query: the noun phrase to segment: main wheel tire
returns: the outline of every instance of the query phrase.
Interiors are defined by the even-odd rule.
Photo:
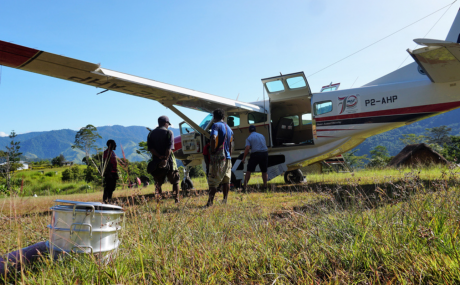
[[[285,183],[290,184],[297,184],[302,182],[303,180],[303,174],[301,170],[299,169],[291,171],[286,171],[284,175],[284,177]]]

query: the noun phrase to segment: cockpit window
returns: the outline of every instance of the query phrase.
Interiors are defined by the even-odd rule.
[[[284,91],[284,86],[281,80],[274,80],[276,81],[272,81],[265,83],[266,87],[270,93]]]
[[[257,112],[253,112],[248,114],[248,123],[250,124],[265,123],[267,120],[267,115],[262,113]]]
[[[213,117],[213,115],[212,114],[208,114],[208,116],[206,116],[204,120],[200,123],[200,127],[204,130],[206,130],[206,128],[211,121],[212,121]]]
[[[290,89],[293,89],[302,88],[306,86],[306,83],[303,77],[301,76],[296,76],[298,77],[293,77],[286,79],[286,81]]]

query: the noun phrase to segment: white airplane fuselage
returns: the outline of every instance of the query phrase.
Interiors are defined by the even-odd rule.
[[[269,156],[283,155],[288,170],[294,170],[341,154],[355,147],[371,136],[378,134],[460,107],[460,82],[453,82],[441,84],[432,82],[425,76],[419,80],[362,87],[322,93],[312,93],[311,98],[311,110],[316,102],[331,101],[333,107],[331,112],[319,115],[313,115],[312,125],[313,133],[313,144],[302,144],[274,147],[272,142],[268,148]],[[268,107],[271,102],[267,101],[250,102],[253,104]],[[188,156],[187,160],[202,159],[201,153]],[[241,155],[242,150],[232,152],[232,157],[236,158]],[[239,127],[233,127],[234,136],[239,136]],[[347,101],[351,95],[351,100]]]

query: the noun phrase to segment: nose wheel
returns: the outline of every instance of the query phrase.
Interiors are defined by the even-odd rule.
[[[285,183],[290,184],[297,184],[303,182],[304,178],[302,171],[299,169],[291,171],[287,171],[284,173],[284,177]]]
[[[189,191],[193,189],[194,187],[193,183],[190,177],[189,176],[189,166],[186,166],[184,169],[184,178],[181,183],[181,189],[184,196],[187,195],[188,195]]]

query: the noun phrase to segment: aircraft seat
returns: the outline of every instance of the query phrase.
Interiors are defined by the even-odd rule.
[[[280,118],[275,129],[274,136],[274,142],[275,146],[279,146],[283,144],[284,143],[291,143],[294,133],[294,124],[293,119],[289,118]]]

